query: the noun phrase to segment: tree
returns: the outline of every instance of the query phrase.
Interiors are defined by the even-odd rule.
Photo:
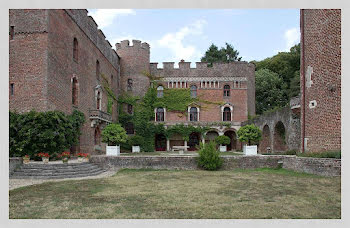
[[[285,85],[282,78],[281,78],[275,73],[267,69],[260,69],[255,73],[256,95],[256,113],[261,114],[265,111],[272,109],[276,107],[282,107],[286,104],[288,100],[286,92]]]
[[[230,138],[228,136],[222,135],[221,136],[217,136],[215,139],[215,142],[220,145],[225,145],[230,144]]]
[[[212,65],[212,63],[217,62],[221,62],[225,63],[236,61],[240,61],[241,59],[242,58],[238,56],[239,54],[239,52],[238,51],[234,49],[233,45],[226,43],[226,47],[222,47],[220,50],[216,45],[212,44],[206,52],[204,56],[201,58],[201,62],[207,62]]]
[[[102,141],[110,146],[114,146],[121,143],[125,143],[127,139],[127,135],[125,130],[120,126],[122,125],[117,124],[113,123],[115,124],[110,124],[105,127],[102,132]]]
[[[257,143],[261,140],[262,134],[261,130],[253,124],[249,124],[251,125],[246,125],[240,128],[237,133],[238,137],[241,142],[245,142],[248,143],[248,146],[252,144],[250,143]]]

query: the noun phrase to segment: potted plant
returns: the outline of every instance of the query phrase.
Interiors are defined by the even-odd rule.
[[[120,154],[120,143],[125,143],[127,139],[127,135],[125,130],[124,129],[121,125],[115,123],[107,125],[103,130],[102,133],[102,142],[107,143],[106,150],[106,155],[110,155],[119,156]]]
[[[70,157],[70,152],[66,152],[68,151],[64,152],[61,154],[61,156],[63,163],[68,163],[68,161]]]
[[[78,158],[78,162],[85,162],[83,161],[88,162],[89,160],[89,154],[87,153],[79,153],[77,154]]]
[[[262,134],[261,130],[253,124],[249,124],[251,125],[246,125],[240,128],[237,133],[238,137],[240,141],[248,144],[249,145],[244,145],[243,150],[244,154],[247,155],[257,155],[257,146],[256,144],[261,140]],[[256,145],[251,145],[254,144]]]
[[[49,160],[50,155],[47,153],[46,153],[41,152],[37,154],[37,156],[42,158],[43,163],[47,163],[46,164],[50,161]]]
[[[139,153],[140,151],[140,147],[144,142],[144,140],[142,136],[136,135],[135,136],[131,136],[129,139],[130,143],[132,147],[132,153]]]
[[[222,136],[219,136],[215,138],[215,142],[219,145],[220,145],[220,152],[226,152],[227,150],[227,144],[230,144],[230,140],[231,141],[229,137],[224,135],[220,135]]]
[[[28,164],[30,160],[30,156],[29,155],[25,155],[23,158],[23,162],[24,164]]]

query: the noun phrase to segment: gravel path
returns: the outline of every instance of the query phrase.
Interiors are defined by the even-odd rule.
[[[55,182],[69,180],[73,180],[92,179],[96,179],[100,178],[109,177],[115,174],[118,170],[119,169],[113,169],[115,170],[110,170],[95,176],[81,177],[75,178],[55,179],[11,179],[10,177],[9,182],[9,190],[13,190],[13,189],[21,187],[26,186],[44,183],[45,182]]]

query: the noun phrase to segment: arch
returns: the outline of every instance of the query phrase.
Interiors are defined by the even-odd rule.
[[[96,78],[99,82],[100,78],[100,64],[98,60],[96,62]]]
[[[191,85],[190,89],[191,97],[192,98],[196,98],[197,96],[197,86],[195,85]]]
[[[199,111],[197,107],[192,107],[190,108],[189,109],[189,121],[199,121],[198,115]]]
[[[285,125],[281,122],[283,121],[278,121],[275,126],[274,129],[274,133],[273,138],[274,136],[273,151],[276,152],[283,152],[287,150],[286,137],[286,130]]]
[[[217,136],[219,136],[219,133],[215,130],[210,130],[206,133],[205,138],[205,143],[207,143],[211,141],[214,141]]]
[[[259,153],[266,153],[270,152],[268,150],[269,147],[271,150],[271,146],[270,127],[266,124],[265,124],[262,131],[262,139],[259,144],[258,151],[259,149]]]
[[[77,62],[78,62],[78,42],[76,38],[74,38],[73,41],[73,60]]]
[[[78,81],[76,77],[74,76],[73,75],[72,82],[72,104],[74,105],[78,105]]]
[[[189,136],[188,146],[189,146],[188,150],[190,151],[194,151],[198,149],[196,147],[199,145],[200,141],[200,133],[196,132],[192,132]]]
[[[225,86],[224,84],[223,96],[225,97],[229,97],[230,95],[230,86],[226,84]]]
[[[162,98],[164,95],[164,91],[163,93],[164,90],[163,85],[162,87],[161,85],[157,87],[157,96],[158,98]]]
[[[155,137],[155,150],[158,151],[166,151],[166,138],[164,134],[156,134]]]
[[[160,107],[158,108],[156,108],[156,120],[157,122],[161,122],[165,121],[165,112],[164,108]]]
[[[229,137],[230,139],[230,144],[227,145],[227,151],[235,150],[239,149],[237,147],[237,136],[235,131],[233,130],[229,130],[225,131],[224,135]]]

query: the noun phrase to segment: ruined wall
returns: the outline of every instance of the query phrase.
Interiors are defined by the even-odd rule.
[[[301,93],[305,98],[305,105],[302,98],[301,107],[305,106],[305,111],[301,110],[302,120],[305,115],[305,128],[301,129],[305,131],[305,151],[317,152],[341,149],[341,10],[321,9],[306,9],[301,11],[301,31],[302,35],[301,40],[301,73],[304,68],[305,75],[301,74]],[[304,86],[302,82],[305,78],[305,93],[303,93]]]

